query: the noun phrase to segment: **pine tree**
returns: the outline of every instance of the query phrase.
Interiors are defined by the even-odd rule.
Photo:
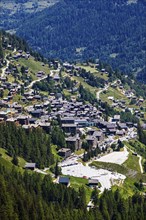
[[[58,159],[56,162],[55,169],[55,173],[54,171],[55,175],[55,179],[56,178],[58,177],[60,173],[58,163]]]
[[[91,197],[93,201],[95,207],[97,207],[97,206],[99,203],[98,193],[97,188],[95,188],[92,193]]]
[[[17,156],[15,154],[12,160],[12,163],[17,166],[18,166],[19,161],[18,160]]]

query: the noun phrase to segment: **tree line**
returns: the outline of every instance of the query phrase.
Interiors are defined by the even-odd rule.
[[[37,167],[41,168],[43,167],[47,167],[53,163],[54,159],[53,155],[51,151],[51,139],[49,135],[44,131],[40,128],[30,129],[25,129],[20,126],[16,126],[15,123],[7,123],[3,122],[5,123],[0,123],[0,147],[6,149],[9,155],[13,157],[18,156],[23,157],[26,161],[31,162],[35,162],[37,166]]]
[[[17,34],[23,37],[35,48],[40,49],[41,53],[48,57],[59,58],[63,60],[86,60],[90,58],[98,58],[111,64],[114,68],[118,68],[122,71],[126,73],[137,71],[139,67],[143,68],[145,63],[144,58],[144,53],[140,52],[145,50],[145,6],[144,1],[138,1],[137,4],[128,4],[124,1],[119,2],[114,0],[109,1],[107,0],[91,1],[93,2],[80,0],[76,2],[67,0],[60,2],[52,7],[31,15],[24,19],[24,21],[18,24]],[[79,53],[76,48],[81,48]],[[17,20],[23,20],[20,16]],[[15,27],[15,23],[11,25]]]
[[[146,215],[146,198],[138,194],[133,195],[127,199],[122,198],[122,197],[118,190],[114,192],[105,190],[103,194],[99,198],[98,192],[95,188],[92,193],[91,198],[94,205],[94,208],[87,211],[86,196],[84,188],[80,186],[79,190],[75,190],[72,188],[68,188],[62,185],[53,183],[49,175],[42,177],[42,175],[37,173],[31,173],[25,170],[24,174],[19,173],[14,167],[7,169],[0,163],[0,219],[7,220],[19,220],[26,220],[30,219],[39,220],[61,220],[65,219],[70,220],[144,220]]]

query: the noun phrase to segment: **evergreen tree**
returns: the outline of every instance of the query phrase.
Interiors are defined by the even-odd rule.
[[[95,188],[92,192],[92,193],[91,197],[95,207],[97,207],[97,206],[99,203],[99,197],[97,188]]]
[[[56,178],[58,177],[60,173],[58,165],[58,159],[56,162],[55,169],[55,173],[54,171],[55,175],[55,179]]]
[[[18,166],[19,161],[18,160],[17,156],[15,154],[12,160],[12,163],[17,166]]]

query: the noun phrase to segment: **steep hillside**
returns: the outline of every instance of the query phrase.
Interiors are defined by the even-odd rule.
[[[108,65],[96,60],[80,63],[63,63],[57,60],[48,60],[31,50],[27,44],[20,38],[0,30],[0,190],[0,219],[9,219],[60,220],[64,219],[71,220],[101,220],[144,219],[146,202],[145,196],[146,168],[146,132],[144,128],[146,120],[145,108],[146,104],[146,85],[138,83],[132,74],[128,76],[114,70]],[[64,186],[60,179],[69,180],[68,187]],[[90,180],[97,183],[95,187],[91,187]],[[104,156],[110,157],[110,161],[106,160],[102,161]],[[65,151],[70,153],[64,156],[59,153]],[[76,138],[78,146],[72,144]],[[116,129],[109,129],[111,125]],[[119,158],[124,162],[119,163]],[[89,140],[95,140],[92,144]],[[102,138],[98,140],[99,134]],[[100,158],[101,162],[96,160]]]
[[[54,4],[58,2],[58,0],[48,0],[50,1],[45,0],[41,0],[37,1],[33,0],[1,0],[0,3],[1,12],[0,19],[1,17],[1,22],[0,27],[5,28],[3,27],[7,27],[8,29],[12,27],[12,30],[15,26],[16,28],[19,22],[20,24],[22,20],[28,18],[30,14],[34,14],[37,12],[41,11],[54,5]]]
[[[19,23],[19,17],[17,17],[18,23],[13,23],[10,25],[9,21],[4,23],[3,28],[10,29],[16,29],[17,33],[24,38],[36,49],[46,56],[50,56],[55,58],[59,58],[65,60],[84,60],[93,57],[98,58],[111,64],[115,67],[127,73],[132,72],[130,71],[137,72],[142,71],[145,61],[145,28],[146,6],[144,0],[134,1],[121,1],[113,0],[109,1],[107,0],[91,1],[87,0],[83,1],[79,0],[79,1],[64,0],[53,6],[35,14],[33,13],[28,17],[23,17],[23,22]]]

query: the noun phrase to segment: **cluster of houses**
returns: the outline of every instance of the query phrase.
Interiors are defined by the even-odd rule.
[[[125,136],[129,126],[130,127],[134,125],[131,123],[120,123],[120,115],[115,115],[111,122],[105,121],[103,118],[104,109],[98,109],[93,105],[89,103],[84,104],[83,102],[80,102],[75,99],[69,101],[63,98],[61,93],[57,94],[51,93],[49,97],[45,96],[42,97],[38,92],[37,95],[33,89],[24,88],[24,93],[21,97],[21,102],[13,102],[12,99],[15,94],[21,89],[21,85],[17,83],[11,84],[7,82],[2,82],[0,90],[6,88],[9,92],[7,97],[0,99],[0,121],[12,122],[22,126],[24,129],[28,129],[40,127],[44,129],[48,134],[51,130],[51,121],[60,119],[60,126],[65,134],[66,146],[68,147],[59,150],[58,154],[65,158],[70,156],[73,151],[81,149],[83,141],[87,143],[90,147],[94,149],[98,147],[102,150],[102,147],[106,138],[109,135]],[[38,78],[44,76],[44,72],[42,70],[36,74]],[[73,67],[69,65],[64,63],[64,67],[68,69]],[[32,101],[35,101],[35,104],[32,104]]]
[[[37,94],[32,88],[24,87],[23,95],[21,95],[20,102],[13,102],[13,96],[20,92],[22,85],[18,83],[9,83],[6,78],[0,78],[1,82],[0,86],[0,90],[4,90],[7,89],[8,93],[7,97],[1,98],[0,103],[0,121],[12,122],[16,123],[20,125],[25,129],[35,128],[39,127],[43,128],[46,132],[50,132],[51,128],[51,121],[60,118],[60,126],[64,132],[66,137],[66,144],[67,148],[60,149],[59,153],[62,157],[66,157],[70,156],[71,152],[77,150],[81,149],[83,141],[86,141],[93,149],[97,147],[102,148],[104,141],[108,135],[124,136],[127,132],[128,128],[134,126],[133,123],[121,123],[120,119],[120,115],[115,115],[110,122],[104,120],[103,117],[104,109],[97,109],[97,107],[89,103],[84,104],[83,102],[72,99],[69,101],[63,98],[61,93],[56,94],[52,93],[48,96],[41,96],[38,91]],[[53,72],[52,70],[50,76],[57,82],[60,80],[58,69],[60,68],[60,62],[55,63],[57,70]],[[11,58],[18,59],[24,56],[27,60],[31,54],[27,53],[24,54],[22,50],[20,50]],[[118,101],[113,99],[113,107],[119,106],[125,108],[125,100]],[[78,69],[80,67],[76,67],[68,63],[63,63],[63,68],[70,72],[74,68]],[[38,71],[36,75],[38,79],[43,78],[46,74],[42,71]],[[117,81],[118,86],[122,86],[120,81]],[[26,73],[28,72],[28,69],[25,69]]]
[[[135,91],[133,90],[125,90],[124,86],[122,84],[121,80],[117,80],[116,82],[112,83],[111,82],[111,87],[120,89],[121,93],[125,96],[125,99],[117,99],[113,96],[109,96],[108,99],[112,101],[111,107],[112,106],[114,108],[119,108],[124,110],[122,111],[129,110],[137,117],[140,118],[144,118],[144,112],[141,111],[133,108],[129,108],[125,105],[127,105],[126,101],[127,102],[126,98],[127,98],[133,102],[136,106],[141,106],[143,104],[144,100],[143,98],[139,98],[135,96]],[[77,71],[81,69],[79,66],[72,65],[68,63],[63,63],[63,67],[65,68],[66,73],[68,73],[70,77],[71,76],[73,75],[72,69],[77,70]],[[94,65],[90,65],[90,66],[95,68],[98,67],[98,64]],[[106,69],[102,69],[101,72],[108,74],[105,70]],[[107,83],[108,83],[108,81],[104,82]],[[76,75],[78,75],[77,73]]]
[[[65,176],[59,176],[57,180],[58,183],[68,187],[70,186],[70,178]],[[94,188],[99,186],[99,181],[96,179],[89,178],[88,181],[87,185],[90,187],[94,187]]]
[[[12,56],[13,59],[18,60],[19,58],[23,58],[28,59],[30,57],[30,53],[28,52],[24,53],[23,50],[18,50],[18,52]]]
[[[91,147],[96,148],[98,144],[103,142],[106,136],[113,135],[124,136],[129,126],[133,126],[133,124],[127,123],[120,123],[120,115],[115,115],[111,122],[108,122],[103,119],[103,114],[102,110],[99,111],[96,107],[91,104],[83,104],[83,102],[62,100],[62,97],[56,98],[53,94],[49,98],[42,100],[37,94],[36,100],[40,100],[37,104],[24,106],[16,102],[11,102],[7,100],[2,99],[0,102],[0,121],[14,122],[20,125],[26,129],[41,127],[48,133],[51,129],[51,121],[60,118],[60,125],[66,136],[66,145],[70,149],[75,150],[79,150],[82,146],[83,135],[86,141]],[[29,92],[28,94],[24,93],[25,97],[29,97]],[[52,110],[48,111],[48,106]],[[65,155],[66,158],[66,152]]]
[[[141,106],[143,104],[144,100],[143,98],[139,98],[134,95],[135,91],[131,90],[125,90],[120,80],[117,80],[117,82],[112,84],[111,83],[111,87],[115,88],[119,88],[121,92],[122,92],[124,96],[130,100],[131,100],[131,106],[132,104],[132,103],[137,106]],[[127,100],[125,99],[115,99],[115,97],[113,96],[109,96],[108,99],[113,102],[112,103],[111,106],[114,108],[119,108],[124,110],[122,111],[129,110],[137,117],[140,118],[144,118],[144,112],[141,111],[134,108],[130,108],[126,106],[126,104]]]

